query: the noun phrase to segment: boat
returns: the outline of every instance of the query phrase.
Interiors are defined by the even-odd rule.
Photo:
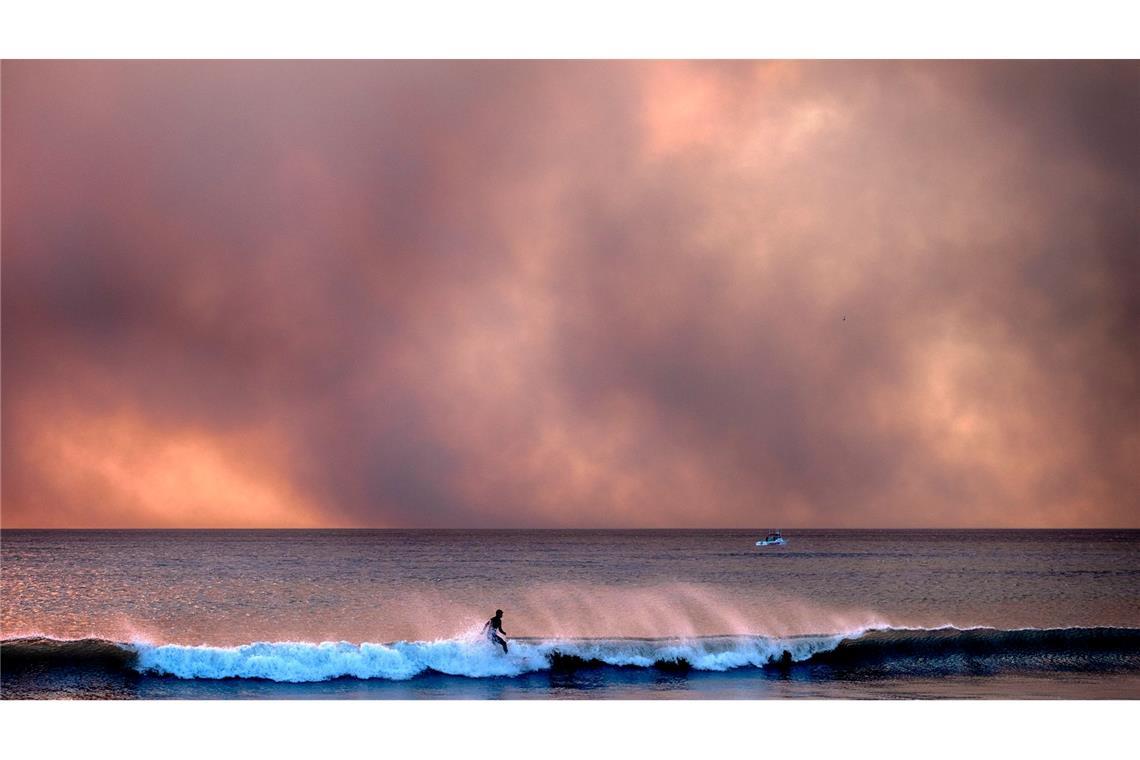
[[[780,530],[776,530],[772,531],[769,531],[765,538],[756,542],[756,546],[784,545],[787,543]]]

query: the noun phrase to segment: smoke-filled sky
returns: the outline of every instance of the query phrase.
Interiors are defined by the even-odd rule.
[[[1131,62],[159,62],[4,62],[2,71],[3,525],[7,527],[713,527],[1140,526],[1140,65]]]

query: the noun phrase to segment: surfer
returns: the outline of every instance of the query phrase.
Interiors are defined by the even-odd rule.
[[[499,609],[492,618],[485,623],[483,630],[489,640],[494,644],[502,646],[504,653],[508,651],[505,632],[502,628],[502,621],[503,611]]]

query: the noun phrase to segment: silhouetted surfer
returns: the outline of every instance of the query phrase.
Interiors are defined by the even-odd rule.
[[[502,628],[502,620],[503,612],[500,608],[492,618],[485,623],[483,630],[489,640],[493,643],[502,646],[504,653],[508,651],[505,632]]]

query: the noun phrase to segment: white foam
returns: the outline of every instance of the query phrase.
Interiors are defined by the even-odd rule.
[[[825,636],[793,637],[784,639],[749,636],[731,636],[685,639],[579,639],[513,640],[506,655],[484,638],[470,635],[433,641],[381,643],[320,642],[261,642],[232,647],[132,644],[138,655],[137,670],[189,679],[256,678],[285,682],[311,682],[342,678],[405,680],[429,670],[447,674],[477,678],[512,676],[549,669],[554,652],[616,666],[652,667],[656,662],[685,660],[694,670],[721,671],[744,667],[760,667],[779,660],[785,650],[798,662],[817,652],[831,649],[851,633]]]

